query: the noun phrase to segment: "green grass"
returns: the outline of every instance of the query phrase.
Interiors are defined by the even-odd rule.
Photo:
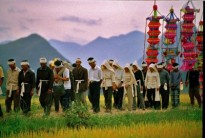
[[[130,112],[116,112],[112,114],[102,113],[103,111],[99,114],[93,114],[90,112],[91,116],[87,122],[87,129],[98,128],[105,128],[124,127],[132,125],[141,125],[156,124],[156,128],[158,124],[169,123],[183,122],[190,123],[202,123],[202,109],[200,109],[196,106],[191,108],[189,105],[189,99],[187,94],[183,94],[181,97],[181,102],[180,107],[171,110],[171,105],[168,110],[162,110],[156,111],[153,109],[149,109],[144,112],[141,110]],[[69,119],[65,117],[65,113],[58,114],[54,113],[47,117],[43,117],[43,110],[40,106],[37,98],[32,99],[32,110],[30,116],[23,116],[22,112],[16,113],[13,112],[9,114],[7,113],[4,114],[4,118],[0,118],[0,137],[8,137],[15,134],[19,134],[31,132],[49,132],[55,130],[55,131],[65,129],[67,129],[67,124]],[[4,99],[1,97],[0,102],[3,107],[4,112],[5,110],[4,103]],[[199,133],[202,133],[202,126],[199,126]],[[101,107],[104,103],[101,96]],[[52,107],[52,112],[54,112],[53,109]],[[90,105],[89,106],[90,109]]]

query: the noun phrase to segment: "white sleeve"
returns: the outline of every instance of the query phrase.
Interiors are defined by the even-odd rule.
[[[69,70],[67,68],[64,70],[63,77],[65,78],[69,78]]]

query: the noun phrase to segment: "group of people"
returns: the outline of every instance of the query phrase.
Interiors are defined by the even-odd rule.
[[[40,66],[37,70],[36,77],[34,72],[30,69],[28,60],[23,60],[21,63],[21,69],[18,68],[14,59],[9,59],[8,62],[9,68],[7,72],[6,89],[6,98],[5,102],[6,108],[6,112],[10,112],[11,110],[12,101],[14,101],[14,111],[18,112],[21,108],[24,114],[27,114],[31,109],[31,99],[34,94],[34,89],[36,89],[36,93],[39,97],[40,103],[44,110],[45,115],[49,115],[53,101],[55,106],[55,111],[59,113],[59,105],[60,103],[63,111],[69,110],[70,107],[73,102],[87,106],[86,96],[88,91],[88,98],[92,106],[92,109],[94,113],[100,112],[100,91],[103,90],[105,112],[111,113],[113,107],[119,110],[124,110],[128,109],[128,111],[136,110],[138,108],[144,110],[147,108],[161,109],[167,109],[169,104],[169,94],[171,89],[171,101],[173,109],[174,108],[180,105],[180,83],[182,80],[182,74],[178,67],[178,63],[173,63],[173,71],[170,72],[166,70],[164,61],[158,64],[152,63],[148,66],[144,61],[139,67],[137,61],[127,64],[123,67],[119,65],[117,61],[110,59],[103,62],[101,66],[97,66],[96,61],[93,57],[87,59],[90,69],[88,70],[80,64],[82,63],[81,58],[76,58],[75,65],[57,58],[48,62],[46,58],[39,58]],[[190,89],[189,93],[191,102],[194,106],[194,95],[197,99],[199,106],[201,106],[198,84],[199,73],[196,71],[188,72],[186,84],[190,83]],[[4,78],[2,68],[0,68],[0,86],[2,85]],[[194,79],[194,83],[188,80]],[[126,105],[125,101],[126,97],[128,102]],[[0,115],[3,114],[0,107]],[[113,98],[115,102],[111,102]]]

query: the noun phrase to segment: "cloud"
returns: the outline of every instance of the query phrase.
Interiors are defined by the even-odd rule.
[[[37,21],[40,21],[40,19],[35,18],[37,19],[31,18],[26,18],[25,21],[27,21],[29,23],[33,23]]]
[[[82,18],[75,16],[66,16],[62,17],[56,20],[61,21],[71,22],[83,24],[89,26],[95,26],[103,24],[102,23],[102,19],[100,19],[100,18],[96,20],[92,19],[88,19]]]
[[[21,9],[14,7],[10,7],[10,9],[9,7],[7,11],[10,13],[24,13],[28,11],[25,9]]]
[[[22,24],[23,25],[20,25],[21,30],[29,30],[29,26],[28,28],[27,26]]]
[[[75,32],[83,33],[87,32],[81,29],[75,28],[71,29]]]
[[[0,26],[0,32],[3,33],[10,31],[12,29],[10,27],[2,26]]]

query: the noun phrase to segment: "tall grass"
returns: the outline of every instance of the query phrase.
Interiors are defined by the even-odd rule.
[[[197,105],[193,108],[189,106],[189,98],[187,94],[181,94],[181,102],[180,107],[175,109],[171,109],[171,103],[168,110],[162,110],[156,111],[152,109],[144,112],[139,110],[131,112],[116,112],[112,114],[103,113],[97,114],[91,114],[88,121],[86,123],[88,127],[86,128],[82,127],[81,129],[72,129],[67,127],[68,119],[65,113],[56,114],[52,107],[52,112],[50,116],[46,117],[42,117],[43,111],[39,104],[38,98],[33,98],[32,103],[32,110],[30,116],[24,116],[21,112],[17,113],[4,114],[4,118],[0,118],[0,137],[13,137],[17,136],[21,138],[22,137],[54,137],[82,137],[101,137],[108,137],[109,135],[112,137],[159,137],[157,136],[164,137],[200,137],[202,134],[202,109],[197,108]],[[101,108],[104,104],[104,99],[105,98],[101,97]],[[2,97],[0,100],[1,105],[4,105],[4,100]],[[3,110],[5,111],[5,106],[3,106]],[[88,104],[88,108],[90,108],[90,104]],[[85,135],[88,133],[89,135]]]
[[[20,137],[18,138],[25,137],[47,138],[67,138],[65,137],[74,138],[111,138],[128,138],[145,137],[160,138],[158,137],[167,138],[201,138],[202,136],[201,130],[202,128],[202,122],[194,122],[184,121],[170,122],[172,123],[165,121],[167,122],[162,122],[154,124],[136,124],[128,126],[126,126],[110,127],[108,126],[104,128],[85,128],[83,127],[77,130],[78,129],[71,129],[65,128],[58,130],[54,129],[50,131],[30,132],[22,132],[16,135],[11,133],[10,137],[13,138]]]

